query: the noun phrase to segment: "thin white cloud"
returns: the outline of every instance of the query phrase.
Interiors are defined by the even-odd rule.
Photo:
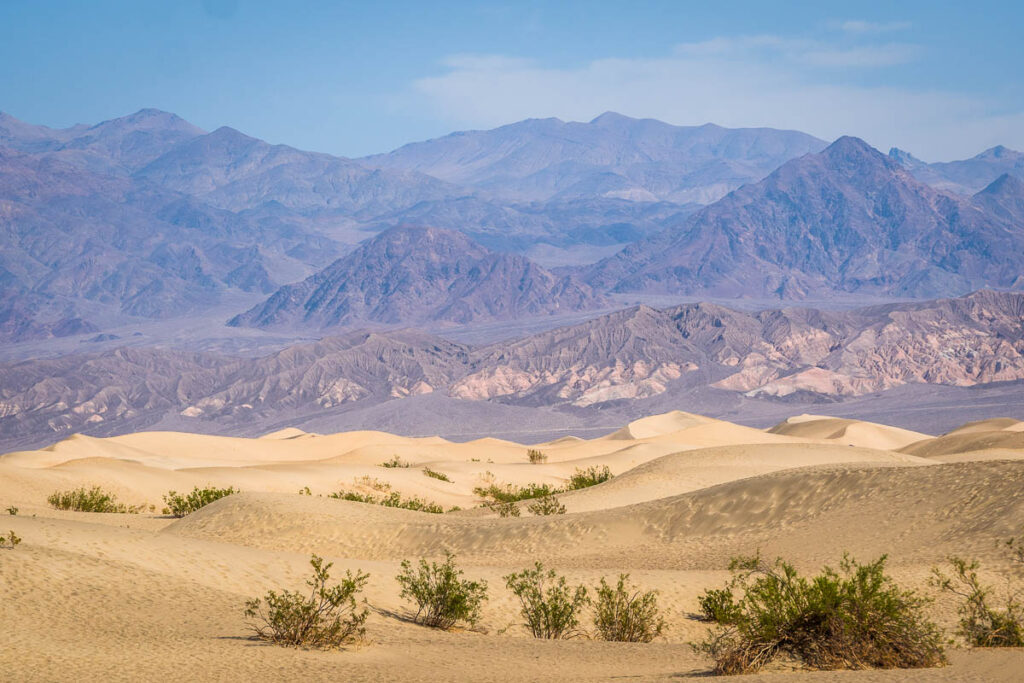
[[[849,33],[858,34],[885,33],[897,31],[902,31],[911,28],[912,24],[904,21],[883,23],[860,20],[845,20],[847,21],[834,22],[833,26]]]
[[[876,71],[916,58],[917,47],[901,44],[834,46],[816,41],[769,36],[752,36],[683,44],[662,58],[602,58],[571,68],[554,68],[529,60],[491,55],[463,55],[446,61],[446,72],[414,81],[415,107],[430,106],[455,127],[490,127],[532,117],[554,116],[568,120],[587,120],[608,109],[630,116],[655,118],[681,125],[712,123],[733,127],[767,126],[802,130],[829,140],[844,134],[858,135],[879,148],[898,146],[928,160],[963,158],[998,143],[1024,149],[1024,112],[997,111],[995,105],[960,93],[938,90],[920,90],[865,84]]]

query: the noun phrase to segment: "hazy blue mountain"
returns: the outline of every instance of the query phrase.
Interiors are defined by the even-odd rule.
[[[460,233],[432,228],[398,227],[381,233],[303,282],[283,287],[263,303],[230,321],[233,326],[326,328],[366,323],[403,324],[430,321],[472,322],[482,320],[506,320],[593,308],[608,303],[587,286],[569,277],[556,276],[520,255],[491,252]]]
[[[927,163],[898,148],[892,148],[889,153],[891,157],[899,162],[919,180],[937,188],[956,192],[962,194],[972,194],[982,189],[1004,174],[1010,174],[1024,179],[1024,154],[1000,145],[989,149],[969,159],[947,162]]]
[[[608,112],[588,123],[566,122],[556,119],[531,119],[491,130],[459,132],[437,139],[405,145],[389,153],[367,157],[363,162],[380,167],[421,172],[451,182],[483,189],[496,196],[513,201],[540,201],[555,198],[603,197],[647,201],[669,201],[677,203],[709,203],[745,183],[761,179],[787,160],[823,149],[827,143],[800,132],[769,129],[728,129],[710,124],[682,128],[651,119],[635,119]]]
[[[724,296],[778,295],[788,298],[843,292],[863,292],[912,297],[959,294],[981,286],[1024,287],[1024,225],[1007,215],[992,212],[990,203],[942,193],[914,179],[903,166],[856,138],[842,137],[822,152],[789,161],[762,181],[741,188],[670,229],[632,245],[590,268],[585,277],[598,289],[713,294]]]

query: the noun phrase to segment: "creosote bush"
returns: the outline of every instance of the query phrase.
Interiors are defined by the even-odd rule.
[[[453,554],[447,552],[445,563],[428,563],[422,558],[416,570],[407,559],[401,563],[402,570],[396,578],[401,587],[400,596],[413,602],[418,607],[413,621],[422,625],[450,631],[460,621],[474,626],[479,619],[482,604],[487,598],[487,581],[471,581],[462,579],[463,571],[455,566]]]
[[[940,630],[922,613],[927,601],[912,591],[901,590],[885,573],[885,555],[868,564],[858,564],[845,555],[838,572],[827,567],[811,580],[800,576],[792,566],[778,559],[772,565],[757,556],[734,559],[730,567],[735,575],[725,590],[705,593],[700,600],[703,613],[720,624],[696,649],[709,655],[715,662],[714,673],[727,675],[756,672],[782,654],[793,656],[811,669],[917,668],[944,664]]]
[[[522,500],[537,498],[558,493],[558,489],[546,484],[537,484],[533,483],[519,487],[509,484],[503,486],[493,483],[488,486],[474,488],[474,493],[479,497],[499,502],[514,502]]]
[[[657,591],[644,592],[629,585],[629,574],[620,574],[617,584],[612,588],[602,576],[596,592],[594,624],[599,638],[608,641],[635,642],[649,642],[662,633],[665,623],[657,603]]]
[[[552,495],[546,495],[537,499],[526,507],[533,516],[544,516],[560,514],[565,514],[566,510],[565,506],[561,504],[556,496]]]
[[[364,588],[369,576],[357,570],[355,574],[348,570],[339,584],[328,587],[330,563],[324,564],[323,559],[313,554],[310,561],[314,574],[306,583],[312,589],[308,596],[296,591],[268,592],[262,599],[258,598],[247,601],[245,613],[257,638],[288,647],[335,648],[361,639],[365,632],[364,624],[368,615],[368,609],[359,610],[355,596]]]
[[[424,475],[441,481],[447,482],[451,482],[450,478],[445,474],[441,472],[433,470],[429,468],[425,467],[423,470]]]
[[[232,487],[225,488],[205,487],[201,489],[196,485],[191,493],[182,495],[173,490],[164,495],[163,498],[167,506],[164,512],[175,517],[183,517],[219,499],[240,492]]]
[[[534,569],[525,569],[521,572],[504,576],[508,589],[518,598],[525,626],[535,638],[554,639],[570,638],[580,635],[578,613],[589,601],[586,588],[582,586],[570,587],[564,576],[559,576],[553,569],[545,571],[542,563],[537,562]]]
[[[972,647],[1024,647],[1024,607],[1019,594],[1009,587],[1000,607],[993,606],[992,588],[982,584],[977,574],[979,563],[975,560],[970,562],[954,556],[949,558],[952,569],[952,577],[948,577],[937,568],[933,569],[932,585],[961,598],[962,602],[958,609],[960,617],[957,631]]]
[[[144,506],[131,506],[117,502],[116,495],[103,491],[98,485],[88,489],[82,487],[72,490],[55,492],[48,497],[48,503],[56,509],[86,512],[111,513],[130,513],[135,514],[141,511]]]
[[[410,464],[404,461],[396,454],[391,459],[380,464],[379,466],[385,468],[409,468]]]
[[[386,495],[380,496],[355,492],[340,491],[330,494],[329,497],[342,500],[380,505],[383,506],[437,514],[445,512],[441,505],[421,499],[415,496],[408,498],[403,498],[399,492],[391,492]]]
[[[610,480],[613,476],[608,466],[606,465],[600,467],[593,465],[585,469],[577,468],[571,476],[566,488],[567,491],[575,490],[590,487],[604,482]]]
[[[527,454],[528,459],[531,464],[543,464],[547,462],[548,456],[540,450],[534,449],[528,449]]]
[[[16,535],[14,531],[10,530],[6,536],[0,536],[0,548],[7,549],[12,549],[21,543],[22,539]]]
[[[504,502],[498,501],[490,501],[485,503],[486,507],[503,518],[510,517],[521,517],[521,509],[515,502],[509,501]]]

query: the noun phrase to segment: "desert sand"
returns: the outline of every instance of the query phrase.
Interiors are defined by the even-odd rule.
[[[0,533],[12,528],[24,541],[17,549],[0,551],[0,612],[4,625],[0,679],[15,681],[167,680],[524,681],[675,680],[706,675],[711,663],[688,647],[707,627],[693,618],[698,594],[725,581],[729,559],[738,554],[782,555],[809,573],[838,562],[844,551],[863,561],[888,553],[892,573],[903,585],[927,591],[929,570],[953,553],[981,558],[986,579],[1003,582],[1010,571],[997,543],[1024,530],[1024,423],[1009,419],[986,419],[937,437],[873,423],[804,414],[762,431],[688,413],[677,412],[640,419],[602,438],[569,438],[529,445],[488,438],[461,443],[367,431],[322,435],[287,429],[253,439],[148,431],[109,438],[71,437],[48,448],[0,455]],[[650,644],[534,640],[519,626],[515,603],[500,577],[538,560],[588,585],[626,571],[638,585],[657,590],[669,626],[663,637]],[[243,614],[243,601],[272,589],[303,587],[311,552],[335,562],[335,574],[358,567],[371,575],[365,596],[371,609],[366,643],[337,652],[290,650],[252,641]],[[469,576],[488,580],[490,597],[478,628],[445,633],[411,624],[394,579],[402,559],[437,558],[451,550]],[[811,681],[1021,681],[1024,652],[951,649],[947,668],[910,671],[810,672],[777,668],[744,680]],[[562,485],[577,468],[605,465],[617,476],[601,485],[559,495],[567,515],[502,518],[479,504],[473,488],[491,483]],[[45,500],[54,491],[97,484],[124,502],[156,508],[141,514],[97,514],[53,510]],[[375,480],[405,495],[464,509],[437,515],[327,498],[337,490],[374,492]],[[199,485],[233,486],[242,490],[179,520],[160,514],[163,493]],[[956,624],[955,602],[938,595],[931,614],[948,630]],[[526,449],[537,448],[549,456],[545,464],[529,464]],[[424,476],[424,467],[444,473],[451,482]],[[396,456],[410,467],[380,467]]]

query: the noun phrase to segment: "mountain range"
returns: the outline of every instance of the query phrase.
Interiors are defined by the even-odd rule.
[[[513,320],[601,308],[610,293],[774,297],[789,300],[859,294],[892,298],[957,295],[982,287],[1022,287],[1022,200],[1019,153],[997,147],[969,161],[926,165],[896,150],[887,157],[852,137],[829,144],[802,133],[769,129],[726,129],[715,126],[681,127],[607,113],[586,124],[532,119],[489,131],[469,131],[403,147],[389,154],[354,160],[266,143],[224,126],[208,133],[172,114],[147,108],[125,118],[56,130],[0,116],[0,339],[8,342],[96,333],[118,325],[232,309],[235,325],[315,330],[345,326]],[[408,226],[429,226],[437,239],[414,242]],[[984,186],[971,197],[948,190],[951,177],[959,188]]]
[[[655,400],[702,409],[736,400],[812,405],[870,395],[877,404],[890,391],[905,388],[995,386],[1024,380],[1024,293],[982,291],[960,298],[885,305],[844,311],[791,308],[746,312],[704,302],[659,310],[639,305],[578,324],[491,345],[472,346],[413,331],[358,332],[289,347],[269,355],[242,357],[160,348],[128,348],[0,365],[0,448],[50,442],[61,435],[84,430],[97,436],[154,427],[253,434],[281,425],[361,426],[393,414],[409,430],[414,422],[412,397],[437,399],[423,428],[437,431],[436,420],[448,420],[471,433],[473,414],[490,420],[499,409],[535,423],[547,413],[514,411],[543,408],[569,419],[592,418],[629,404],[641,413]]]

